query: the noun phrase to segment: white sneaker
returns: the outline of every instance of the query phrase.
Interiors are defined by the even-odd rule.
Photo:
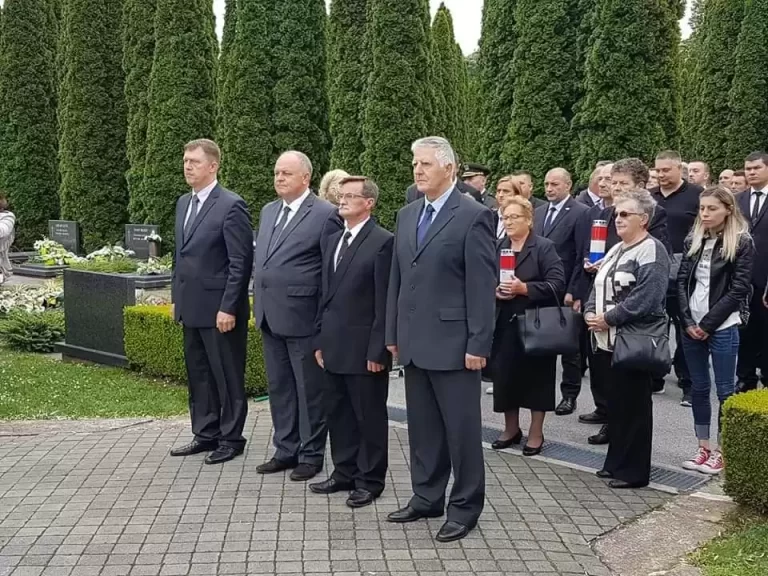
[[[699,447],[697,452],[694,457],[682,463],[682,467],[687,470],[694,471],[703,471],[702,466],[710,460],[712,453],[705,448]]]
[[[485,391],[486,394],[491,395],[493,394],[494,390],[493,386],[489,386]]]
[[[724,462],[722,454],[717,449],[711,453],[709,458],[699,469],[702,473],[710,475],[718,475],[724,468]]]

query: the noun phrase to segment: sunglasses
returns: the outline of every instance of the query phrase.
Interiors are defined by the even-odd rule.
[[[616,213],[616,217],[624,219],[626,219],[630,216],[636,215],[638,216],[642,215],[640,213],[625,211],[620,211]]]

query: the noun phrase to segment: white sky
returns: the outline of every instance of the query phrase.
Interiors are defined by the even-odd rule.
[[[481,32],[481,21],[483,0],[442,0],[452,13],[456,37],[465,54],[472,54],[477,48]],[[217,30],[220,36],[223,23],[225,0],[213,0],[215,13],[217,18]],[[689,0],[687,14],[681,22],[681,28],[684,39],[691,33],[688,24],[689,14],[692,2]],[[429,0],[433,16],[440,4],[440,0]],[[326,0],[329,6],[332,0]]]

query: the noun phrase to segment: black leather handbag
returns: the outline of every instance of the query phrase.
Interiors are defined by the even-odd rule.
[[[580,351],[579,340],[582,327],[582,318],[580,313],[574,312],[572,308],[567,306],[541,307],[537,306],[517,315],[518,331],[525,353],[534,356],[550,356],[574,354]],[[552,283],[547,283],[557,303],[557,294]]]
[[[649,371],[653,376],[660,377],[669,373],[672,363],[672,358],[669,345],[668,326],[669,321],[667,315],[660,315],[646,318],[617,328],[612,358],[612,366],[617,369],[628,370]]]

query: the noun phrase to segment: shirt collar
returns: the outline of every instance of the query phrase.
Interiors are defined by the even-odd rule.
[[[551,203],[550,201],[550,210],[553,206],[555,208],[558,213],[569,199],[567,195],[563,200],[556,204]]]
[[[295,213],[300,207],[304,201],[310,193],[310,189],[307,189],[300,197],[296,199],[289,203],[283,200],[283,208],[288,207],[292,213]]]
[[[203,204],[212,191],[218,184],[217,180],[214,180],[212,183],[199,191],[195,193],[194,191],[192,192],[197,198],[200,204]]]
[[[433,201],[429,201],[425,194],[425,207],[431,204],[436,214],[442,208],[447,201],[450,196],[458,183],[454,180],[448,190],[435,200]]]
[[[345,235],[348,231],[351,235],[350,238],[350,242],[355,239],[367,222],[369,221],[370,217],[369,217],[364,220],[351,228],[347,228],[347,224],[345,221]]]
[[[768,187],[766,187],[759,190],[751,187],[750,194],[754,194],[755,192],[759,191],[763,193],[763,195],[768,195]]]
[[[594,204],[599,204],[602,200],[602,198],[591,191],[591,190],[587,189],[587,192]]]

